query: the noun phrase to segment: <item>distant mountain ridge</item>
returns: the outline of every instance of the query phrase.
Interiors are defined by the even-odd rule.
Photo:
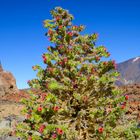
[[[132,58],[123,62],[117,64],[117,70],[120,72],[121,76],[120,80],[117,82],[121,85],[132,84],[136,83],[140,83],[140,57],[134,57],[136,58]]]

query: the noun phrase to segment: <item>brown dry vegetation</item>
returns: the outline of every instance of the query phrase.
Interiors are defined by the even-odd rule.
[[[140,84],[135,84],[131,85],[123,86],[122,89],[124,90],[125,94],[129,95],[129,106],[127,114],[128,114],[129,119],[137,119],[138,122],[140,122]]]

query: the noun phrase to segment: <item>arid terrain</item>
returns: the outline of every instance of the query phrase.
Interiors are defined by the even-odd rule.
[[[129,84],[131,85],[126,85],[121,87],[124,91],[125,94],[129,95],[129,106],[127,114],[130,120],[131,119],[136,119],[139,123],[140,121],[140,84],[132,84],[134,85]]]
[[[21,115],[21,111],[23,107],[23,106],[20,102],[21,99],[26,97],[27,95],[27,93],[25,91],[21,90],[18,91],[20,92],[13,94],[8,94],[4,96],[1,98],[0,99],[0,118],[8,117],[9,116],[14,115],[19,116]]]

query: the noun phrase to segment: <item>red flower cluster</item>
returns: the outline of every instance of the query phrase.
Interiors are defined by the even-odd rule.
[[[63,27],[63,25],[61,25],[60,24],[59,29],[62,29]]]
[[[58,135],[62,135],[63,134],[63,130],[59,128],[56,129]]]
[[[42,93],[44,94],[41,94],[41,99],[42,101],[46,98],[47,94],[46,93]]]
[[[125,95],[125,99],[128,100],[129,98],[129,96],[127,95]]]
[[[73,33],[71,32],[66,33],[68,34],[68,36],[72,37],[73,35]]]
[[[43,133],[44,129],[45,129],[45,125],[41,125],[39,128],[39,132],[42,133]]]
[[[44,63],[46,63],[47,59],[44,53],[42,56]]]
[[[103,127],[99,127],[98,130],[99,133],[103,133],[104,129]]]
[[[58,106],[54,106],[53,109],[54,111],[58,111],[60,108]]]
[[[63,48],[62,44],[61,46],[58,47],[58,50],[64,49]]]
[[[55,139],[57,138],[57,134],[53,133],[55,134],[52,134],[52,138]]]
[[[60,19],[60,17],[58,15],[55,19],[57,20],[55,21],[59,21]]]
[[[43,108],[40,106],[37,108],[38,112],[41,112]]]
[[[62,129],[59,128],[56,128],[56,133],[54,133],[52,134],[52,138],[55,139],[57,138],[57,135],[62,135],[64,133]],[[57,133],[57,134],[56,134]]]
[[[61,61],[58,62],[59,65],[63,65],[63,62]]]
[[[101,59],[100,58],[99,56],[96,56],[95,59],[97,62]]]
[[[121,106],[121,109],[125,109],[126,107],[126,102],[123,102]],[[129,98],[129,96],[127,95],[125,95],[125,100],[128,100]]]
[[[112,62],[112,63],[115,69],[117,68],[117,65],[114,59]]]
[[[125,109],[126,106],[123,104],[122,106],[121,104],[121,109]]]
[[[106,66],[108,63],[107,61],[104,61],[103,64],[104,65]]]
[[[48,32],[49,35],[52,35],[53,33],[50,29]]]
[[[62,66],[63,65],[66,63],[67,63],[68,60],[66,56],[63,60],[58,62],[58,64]]]
[[[68,60],[66,56],[63,60],[65,64]]]
[[[121,109],[125,109],[126,105],[126,102],[123,102],[121,106]]]

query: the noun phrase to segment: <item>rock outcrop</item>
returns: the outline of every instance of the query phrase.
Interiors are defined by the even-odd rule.
[[[18,91],[18,89],[16,85],[16,81],[14,77],[11,72],[4,71],[1,64],[0,65],[0,97],[5,96],[7,94],[17,93]]]

